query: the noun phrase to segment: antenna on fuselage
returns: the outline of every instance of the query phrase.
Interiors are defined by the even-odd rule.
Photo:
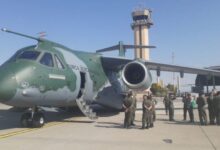
[[[47,36],[46,32],[44,31],[37,33],[39,38],[43,38]]]
[[[37,40],[38,42],[43,41],[43,39],[31,36],[20,33],[9,30],[5,28],[0,29],[4,32],[12,33],[13,34],[25,37],[31,39]]]

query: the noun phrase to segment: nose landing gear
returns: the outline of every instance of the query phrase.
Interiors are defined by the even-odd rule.
[[[38,128],[42,127],[45,123],[45,118],[43,112],[36,107],[32,108],[31,107],[31,112],[30,110],[26,112],[22,115],[20,120],[22,127],[29,127]]]

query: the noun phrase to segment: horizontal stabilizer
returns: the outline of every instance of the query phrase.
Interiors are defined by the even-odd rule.
[[[99,52],[103,52],[112,51],[119,50],[124,49],[122,50],[137,48],[157,48],[155,46],[151,46],[139,45],[125,45],[121,43],[123,42],[119,42],[119,44],[109,47],[98,50],[96,50],[97,54]]]

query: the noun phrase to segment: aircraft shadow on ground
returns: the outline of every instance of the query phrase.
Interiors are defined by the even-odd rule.
[[[0,130],[10,129],[17,128],[22,128],[22,126],[20,124],[20,119],[23,112],[24,111],[17,112],[19,111],[15,111],[8,109],[10,110],[0,110]],[[76,114],[76,115],[72,113],[73,114],[61,112],[50,112],[46,111],[45,110],[44,115],[45,113],[46,123],[53,122],[64,122],[66,118],[67,119],[76,116],[84,116],[81,114]]]
[[[96,124],[95,127],[106,128],[123,128],[123,124],[116,123],[112,122],[97,122],[97,126]]]
[[[20,126],[20,118],[22,113],[18,112],[13,112],[9,110],[0,110],[0,130],[15,128],[21,127]]]
[[[109,117],[114,116],[120,113],[119,111],[111,110],[97,110],[99,111],[94,111],[96,112],[98,117]]]
[[[180,121],[178,120],[170,121],[167,119],[168,120],[163,119],[159,119],[157,120],[164,121],[165,124],[176,125],[191,125],[189,126],[196,125],[200,125],[199,122],[195,122],[191,123],[190,121]]]
[[[54,122],[58,122],[77,123],[92,123],[95,121],[91,120],[89,120],[86,116],[84,121],[84,119],[78,120],[76,119],[75,121],[74,117],[84,117],[84,116],[79,110],[68,112],[63,110],[55,109],[58,111],[44,111],[46,122],[47,123]],[[10,129],[17,128],[22,128],[20,124],[20,120],[22,113],[23,115],[24,110],[20,110],[9,108],[11,109],[5,110],[0,110],[0,130]],[[97,114],[98,117],[106,117],[116,115],[120,112],[116,111],[113,111],[109,109],[96,109],[98,110],[93,110],[98,113]]]
[[[115,128],[124,129],[123,121],[122,123],[107,122],[97,122],[97,126],[96,124],[95,127],[104,128]],[[140,129],[141,127],[142,126],[134,125],[136,126],[132,126],[128,129]]]

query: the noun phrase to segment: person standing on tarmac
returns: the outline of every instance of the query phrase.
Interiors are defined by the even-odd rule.
[[[169,99],[168,95],[166,95],[163,100],[163,101],[165,108],[165,112],[167,116],[169,109]]]
[[[146,129],[144,128],[148,129],[149,127],[153,127],[153,120],[152,116],[153,118],[152,111],[152,102],[150,96],[144,95],[143,98],[143,102],[142,106],[143,108],[142,123],[142,129]],[[147,124],[147,126],[144,125]]]
[[[187,96],[186,101],[186,105],[188,113],[189,113],[190,121],[192,124],[194,121],[194,116],[192,102],[191,104],[192,98],[190,93],[188,93]]]
[[[216,95],[213,100],[215,115],[216,119],[216,123],[219,127],[220,125],[220,92],[219,90],[216,94]]]
[[[134,123],[135,119],[135,115],[137,104],[137,102],[136,95],[132,93],[133,100],[133,104],[132,107],[133,105],[132,110],[132,114],[131,118],[132,116],[131,121],[131,125],[134,126],[136,125]]]
[[[215,123],[215,116],[214,107],[213,100],[216,94],[216,90],[214,88],[207,99],[208,105],[209,116],[210,124],[210,125],[214,125]]]
[[[131,124],[132,114],[134,102],[132,94],[132,90],[131,92],[130,90],[124,99],[123,103],[123,107],[125,111],[124,125],[125,126],[123,127],[128,129],[129,128]]]
[[[197,99],[198,110],[199,114],[200,124],[203,125],[207,125],[207,117],[205,107],[206,103],[206,99],[203,93],[200,93],[198,98]]]
[[[150,95],[150,98],[152,102],[152,108],[153,122],[157,121],[156,120],[156,112],[155,107],[157,103],[157,100],[152,97],[152,95]]]
[[[174,121],[174,107],[173,100],[175,99],[174,96],[171,96],[171,93],[168,98],[168,103],[169,101],[168,105],[169,103],[168,107],[169,105],[169,121]]]
[[[183,107],[183,120],[186,121],[187,117],[187,101],[186,94],[182,97]]]

